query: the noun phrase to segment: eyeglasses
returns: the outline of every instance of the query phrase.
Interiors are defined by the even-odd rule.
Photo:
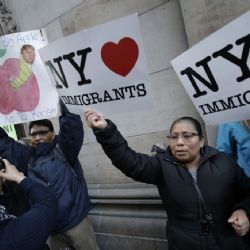
[[[176,143],[178,140],[180,136],[184,142],[189,142],[191,141],[193,137],[198,136],[200,136],[196,133],[184,133],[186,134],[174,135],[170,135],[166,137],[168,138],[170,143]]]
[[[42,136],[47,134],[48,133],[52,131],[49,130],[43,130],[39,131],[36,131],[31,133],[30,136],[32,137],[36,137],[38,135]]]

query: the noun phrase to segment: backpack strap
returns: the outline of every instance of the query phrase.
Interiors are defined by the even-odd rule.
[[[74,169],[69,163],[65,157],[63,152],[60,147],[58,143],[57,143],[55,147],[53,149],[50,155],[55,157],[55,158],[60,160],[64,162],[64,164],[68,166],[70,169],[72,173],[76,178],[80,180],[80,178],[76,173]]]
[[[205,202],[202,194],[197,184],[196,180],[192,177],[194,186],[198,195],[200,206],[201,204],[202,213],[201,215],[202,217],[200,221],[201,229],[204,232],[201,232],[205,235],[208,234],[210,229],[211,229],[213,235],[216,243],[219,248],[219,249],[223,250],[222,243],[218,232],[214,223],[212,214],[209,210]]]

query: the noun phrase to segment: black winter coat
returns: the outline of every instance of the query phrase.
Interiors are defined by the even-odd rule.
[[[108,121],[108,126],[104,129],[94,129],[97,140],[102,146],[107,156],[111,159],[112,163],[126,175],[138,181],[157,185],[164,206],[168,215],[167,234],[169,250],[239,250],[248,249],[243,247],[244,242],[242,237],[237,235],[227,221],[234,210],[241,208],[245,209],[248,215],[250,215],[250,181],[243,172],[227,155],[208,146],[205,146],[205,151],[201,158],[197,173],[197,183],[207,206],[214,218],[214,223],[222,245],[221,248],[217,248],[212,232],[207,236],[202,235],[199,221],[202,217],[201,206],[199,200],[198,195],[193,183],[193,179],[187,168],[183,165],[177,162],[175,158],[171,156],[169,149],[165,150],[160,150],[155,156],[151,156],[135,152],[130,148],[125,140],[111,121]]]

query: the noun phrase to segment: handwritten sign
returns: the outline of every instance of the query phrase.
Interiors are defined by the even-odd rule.
[[[138,20],[137,15],[131,15],[78,33],[77,33],[57,41],[39,50],[42,59],[63,101],[67,106],[71,112],[82,114],[86,108],[92,107],[106,114],[146,110],[153,109],[153,101],[151,88],[143,49]]]
[[[27,122],[29,121],[53,117],[57,115],[57,111],[58,95],[55,88],[52,83],[43,63],[36,49],[38,49],[48,44],[45,32],[43,29],[39,30],[11,34],[0,37],[0,125],[7,125]]]
[[[225,26],[179,56],[171,62],[184,87],[192,100],[195,106],[207,125],[215,124],[246,119],[250,119],[250,71],[249,66],[250,34],[249,30],[250,16],[250,11],[239,17],[239,18]]]

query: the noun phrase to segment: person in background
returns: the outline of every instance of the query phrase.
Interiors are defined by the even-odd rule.
[[[216,148],[220,151],[222,151],[228,154],[234,159],[236,160],[238,164],[244,171],[247,176],[250,177],[250,120],[243,120],[245,121],[241,121],[223,124],[219,125]]]
[[[152,148],[157,152],[154,156],[138,153],[129,147],[127,142],[112,121],[104,119],[99,113],[93,110],[89,110],[84,113],[88,126],[92,128],[97,140],[101,145],[106,155],[111,159],[112,163],[126,175],[137,181],[153,184],[157,186],[168,216],[167,227],[168,250],[175,250],[244,250],[249,249],[243,236],[249,231],[250,199],[250,181],[244,173],[228,155],[204,144],[204,140],[200,123],[192,117],[183,117],[176,120],[172,124],[168,138],[169,145],[166,150],[156,147]]]
[[[28,145],[24,145],[14,140],[7,135],[4,130],[0,129],[0,155],[14,163],[18,169],[26,174],[32,179],[46,186],[56,197],[58,201],[58,212],[56,216],[56,222],[53,233],[49,239],[49,243],[51,250],[67,249],[70,250],[95,250],[100,248],[97,245],[93,227],[87,216],[91,206],[86,183],[81,165],[78,159],[78,156],[83,143],[83,125],[80,116],[69,112],[65,105],[60,100],[61,111],[61,115],[59,119],[60,130],[59,135],[55,136],[54,128],[50,120],[45,119],[43,120],[32,121],[29,125],[29,130],[32,146]]]
[[[25,213],[22,216],[18,217],[7,213],[6,208],[1,202],[0,204],[0,249],[5,250],[45,250],[46,241],[53,229],[55,224],[55,219],[57,211],[57,201],[53,194],[44,186],[24,176],[24,174],[16,169],[14,165],[10,164],[6,159],[1,159],[5,164],[5,169],[0,170],[0,191],[4,181],[6,180],[15,182],[22,188],[29,198],[31,202],[31,208]]]

